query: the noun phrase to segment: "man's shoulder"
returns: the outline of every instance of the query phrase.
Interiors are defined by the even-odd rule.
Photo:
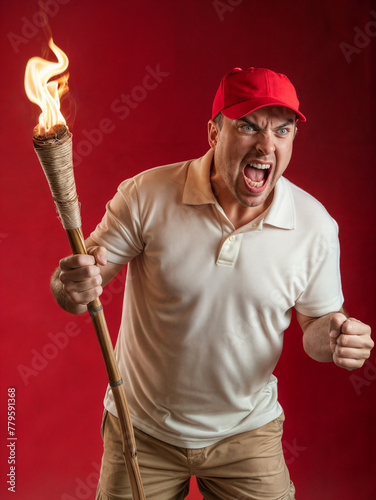
[[[189,166],[197,160],[186,160],[178,162],[154,167],[143,171],[123,181],[118,187],[118,192],[127,203],[136,203],[146,207],[150,207],[156,204],[160,206],[164,204],[170,204],[182,199],[184,188],[186,182]]]
[[[172,178],[178,177],[184,174],[192,160],[186,160],[168,164],[162,165],[147,169],[137,174],[133,178],[134,182],[139,183],[147,182],[164,181],[168,181]]]
[[[119,186],[118,190],[123,193],[131,191],[134,189],[138,190],[140,189],[145,190],[152,189],[156,190],[157,186],[176,184],[177,185],[185,182],[186,172],[192,160],[186,160],[178,162],[159,166],[144,170],[124,180]]]

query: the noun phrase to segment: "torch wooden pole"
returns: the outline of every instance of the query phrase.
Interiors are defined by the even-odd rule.
[[[133,500],[141,500],[145,499],[141,478],[138,465],[135,439],[133,429],[122,380],[115,357],[102,306],[98,298],[88,304],[88,310],[92,320],[97,336],[105,363],[110,387],[114,397],[123,438],[123,452],[127,469],[131,484]],[[87,254],[86,249],[82,233],[81,228],[71,230],[67,229],[66,231],[73,254]]]
[[[87,254],[82,230],[76,191],[73,172],[71,134],[65,126],[57,125],[48,136],[41,136],[34,131],[34,146],[50,186],[53,197],[68,238],[73,254]],[[94,326],[105,364],[109,382],[113,395],[117,411],[122,434],[123,446],[123,453],[130,482],[133,500],[145,500],[145,496],[138,464],[135,439],[130,415],[122,379],[115,357],[102,306],[99,297],[88,304],[88,310]]]

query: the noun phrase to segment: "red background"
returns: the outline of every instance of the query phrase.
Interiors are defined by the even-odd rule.
[[[76,112],[67,121],[74,135],[76,183],[82,206],[83,230],[87,236],[103,214],[105,204],[123,179],[149,167],[199,156],[207,151],[206,125],[219,79],[234,66],[264,66],[287,74],[295,84],[308,123],[300,124],[293,159],[286,176],[319,199],[340,224],[343,286],[349,313],[368,323],[373,323],[375,270],[374,229],[375,203],[375,84],[376,2],[353,0],[325,2],[263,0],[120,1],[46,0],[54,40],[70,57],[70,109]],[[22,86],[27,59],[41,55],[47,44],[36,1],[1,2],[1,189],[1,298],[2,322],[0,409],[0,498],[63,500],[93,498],[102,448],[99,429],[107,377],[93,329],[86,316],[72,317],[57,308],[49,290],[49,278],[60,258],[69,252],[66,236],[56,217],[50,192],[30,141],[39,110],[27,100]],[[376,353],[360,371],[352,372],[312,361],[303,352],[300,332],[295,323],[286,332],[284,353],[276,371],[280,384],[280,399],[287,415],[284,438],[285,455],[300,500],[374,500],[375,492]],[[16,387],[16,494],[7,491],[6,475],[9,471],[7,440],[7,387]],[[121,288],[116,280],[102,296],[111,336],[115,339],[120,318]],[[141,90],[148,68],[162,72],[154,89]],[[122,94],[133,94],[133,108],[119,110],[118,100]],[[201,499],[193,480],[189,499]]]

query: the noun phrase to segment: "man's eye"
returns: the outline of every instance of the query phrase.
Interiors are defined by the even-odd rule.
[[[284,127],[284,128],[279,129],[278,132],[281,135],[287,135],[289,131],[289,129]]]
[[[249,125],[244,125],[242,126],[243,130],[248,131],[253,131],[256,129],[253,126]]]

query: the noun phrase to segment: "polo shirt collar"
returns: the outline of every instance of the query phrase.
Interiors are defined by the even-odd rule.
[[[182,200],[184,204],[196,205],[207,204],[215,204],[216,202],[211,186],[210,179],[210,173],[214,152],[211,148],[204,156],[191,162],[189,166],[183,194],[183,198]]]
[[[216,204],[216,200],[211,187],[210,178],[210,173],[214,152],[211,148],[203,157],[191,161],[189,165],[182,200],[184,204],[194,205],[211,204]],[[284,229],[295,229],[296,225],[296,217],[295,206],[291,190],[289,181],[282,176],[278,181],[275,187],[273,201],[263,223]]]
[[[296,216],[295,205],[289,181],[286,178],[282,177],[277,181],[274,191],[274,198],[269,210],[264,220],[264,224],[270,225],[284,229],[292,230],[296,228]]]

